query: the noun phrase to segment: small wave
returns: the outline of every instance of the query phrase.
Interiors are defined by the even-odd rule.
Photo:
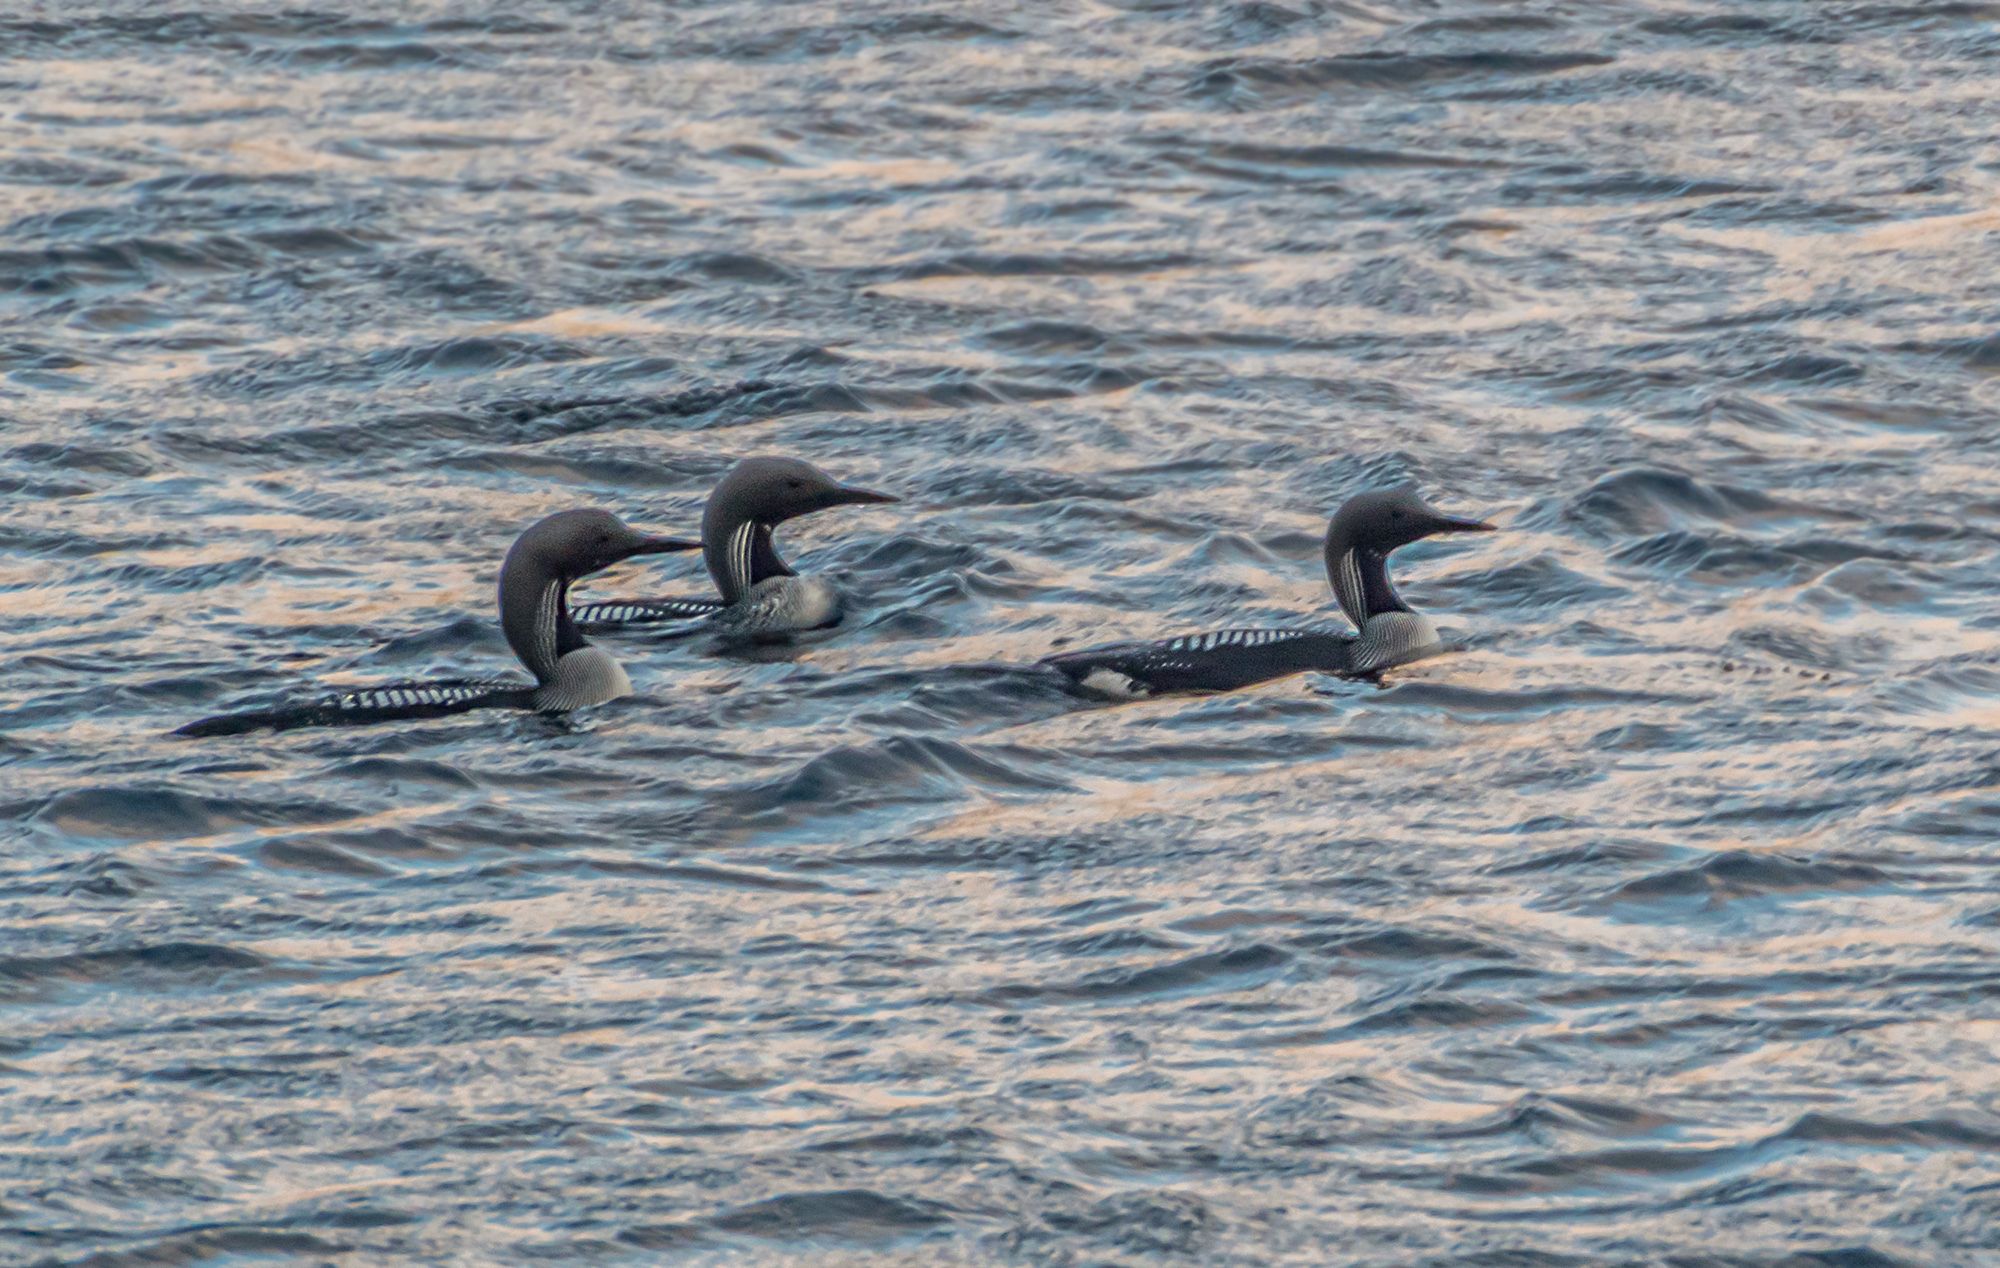
[[[1516,1164],[1505,1177],[1489,1176],[1501,1191],[1541,1192],[1628,1188],[1666,1177],[1720,1177],[1767,1165],[1806,1144],[1832,1144],[1851,1149],[1930,1150],[2000,1150],[2000,1133],[1945,1118],[1881,1124],[1829,1114],[1811,1113],[1799,1118],[1782,1130],[1734,1144],[1632,1146],[1553,1155]]]
[[[1639,568],[1676,573],[1706,585],[1736,586],[1753,579],[1780,579],[1793,583],[1811,580],[1836,567],[1864,559],[1899,561],[1909,558],[1904,553],[1874,545],[1831,537],[1809,537],[1773,544],[1732,534],[1687,530],[1675,530],[1621,544],[1610,556],[1617,563]]]
[[[168,278],[255,271],[266,262],[267,256],[248,239],[229,235],[212,235],[186,240],[151,238],[106,239],[83,246],[53,245],[37,250],[0,250],[0,292],[14,291],[40,296],[65,294],[89,287],[142,285]]]
[[[1765,194],[1773,192],[1770,187],[1638,171],[1599,172],[1570,163],[1525,171],[1500,189],[1503,202],[1541,206],[1571,203],[1598,204],[1608,202],[1653,202],[1691,198],[1712,198],[1728,195]]]
[[[266,866],[323,875],[360,878],[393,876],[397,870],[331,843],[306,839],[266,841],[258,847],[258,857]]]
[[[1192,1194],[1165,1189],[1148,1192],[1126,1192],[1107,1197],[1079,1210],[1058,1205],[1041,1213],[1041,1223],[1061,1237],[1063,1246],[1079,1236],[1103,1243],[1142,1262],[1164,1259],[1188,1261],[1212,1260],[1224,1233],[1225,1223],[1207,1202]]]
[[[62,471],[129,477],[144,478],[155,474],[156,466],[146,455],[127,448],[110,448],[79,442],[62,443],[33,442],[8,449],[0,458],[10,461],[30,463]]]
[[[1292,61],[1252,58],[1228,59],[1208,64],[1198,73],[1193,90],[1204,96],[1247,88],[1263,96],[1317,92],[1329,88],[1343,88],[1409,91],[1432,83],[1479,79],[1501,79],[1552,75],[1580,68],[1612,65],[1615,58],[1596,52],[1492,51],[1428,54],[1373,52]]]
[[[128,990],[147,990],[164,986],[214,984],[230,974],[265,969],[272,965],[265,957],[227,945],[186,941],[174,941],[123,948],[45,956],[15,955],[0,956],[0,994],[20,1001],[37,996],[59,983],[76,983],[117,986]]]
[[[1238,45],[1256,45],[1280,39],[1302,24],[1313,20],[1314,15],[1263,0],[1247,0],[1222,6],[1205,28],[1216,41]]]
[[[100,1245],[116,1245],[120,1249],[100,1251],[76,1262],[94,1268],[146,1268],[153,1265],[195,1264],[260,1259],[332,1259],[349,1257],[360,1249],[352,1240],[331,1238],[296,1228],[264,1227],[253,1224],[210,1225],[196,1229],[134,1236],[128,1225],[102,1231]]]
[[[867,1131],[820,1140],[804,1146],[805,1152],[827,1154],[896,1155],[933,1156],[952,1158],[963,1157],[991,1146],[996,1141],[993,1133],[973,1125],[943,1130],[920,1130],[916,1129]]]
[[[1710,856],[1692,865],[1658,871],[1616,887],[1605,899],[1612,904],[1645,904],[1693,898],[1726,900],[1778,895],[1846,892],[1880,886],[1891,878],[1883,870],[1867,864],[1794,858],[1781,855],[1728,851]]]
[[[479,65],[485,60],[469,49],[436,42],[410,39],[362,42],[335,40],[300,44],[267,52],[264,57],[284,65],[314,70],[335,70],[351,72],[388,71],[422,68],[464,68]]]
[[[1781,28],[1779,18],[1745,13],[1687,13],[1643,19],[1638,24],[1639,30],[1705,42],[1724,42],[1735,43],[1747,40],[1760,44],[1768,44],[1773,33]]]
[[[66,835],[90,839],[158,840],[204,837],[244,825],[242,804],[233,799],[200,796],[168,788],[139,788],[106,786],[68,790],[52,797],[36,812],[33,818]]]
[[[1627,691],[1594,687],[1559,687],[1536,690],[1503,691],[1474,688],[1443,680],[1398,680],[1371,699],[1375,703],[1392,707],[1436,708],[1481,715],[1532,715],[1589,706],[1625,706],[1666,703],[1678,698],[1655,692]]]
[[[1340,174],[1355,171],[1410,169],[1475,169],[1504,167],[1504,162],[1473,156],[1328,144],[1290,146],[1220,141],[1195,142],[1172,135],[1147,139],[1161,150],[1163,159],[1196,174],[1238,182],[1277,186],[1294,195],[1316,179],[1331,186]]]
[[[956,665],[858,672],[814,690],[816,699],[881,701],[863,706],[855,721],[893,733],[939,730],[957,733],[967,726],[1001,726],[1068,710],[1074,705],[1059,678],[1029,664],[960,664]],[[1019,753],[1024,760],[1036,756],[1031,752]]]
[[[917,11],[853,20],[783,26],[770,30],[751,29],[696,41],[691,49],[701,55],[753,62],[792,58],[826,57],[873,45],[902,46],[932,42],[1006,41],[1017,37],[1015,31],[958,13]]]
[[[498,337],[472,336],[374,353],[366,359],[370,379],[386,376],[413,374],[463,375],[492,373],[524,366],[579,360],[591,355],[588,350],[564,340],[519,335]]]
[[[1884,705],[1902,715],[1962,716],[1975,720],[1985,717],[2000,699],[2000,665],[1992,653],[1968,654],[1904,671],[1877,683],[1872,692]]]
[[[261,445],[282,445],[285,452],[318,458],[369,453],[372,446],[358,442],[388,429],[413,440],[454,440],[527,445],[604,430],[634,428],[676,420],[695,427],[719,427],[813,410],[866,412],[867,407],[838,384],[791,386],[760,379],[656,394],[609,396],[506,396],[475,410],[429,410],[372,417],[356,422],[296,430],[282,436],[262,439]]]
[[[1012,254],[959,253],[938,257],[924,257],[880,271],[867,271],[857,275],[857,280],[872,284],[956,277],[1112,276],[1161,272],[1190,267],[1200,262],[1194,256],[1178,253],[1104,254],[1053,253],[1022,253]]]
[[[1548,15],[1523,12],[1499,12],[1449,16],[1424,20],[1410,28],[1410,35],[1420,38],[1444,35],[1487,34],[1498,32],[1544,32],[1561,30],[1563,24],[1557,19]]]
[[[746,253],[709,253],[688,257],[676,263],[676,271],[715,282],[761,286],[794,285],[802,281],[802,275],[795,269],[764,257]]]
[[[1936,349],[1940,354],[1954,357],[1962,361],[1967,367],[1986,374],[2000,373],[2000,333],[1980,337],[1949,341]]]
[[[1755,659],[1772,657],[1818,676],[1831,671],[1848,668],[1849,657],[1846,650],[1829,636],[1808,626],[1792,623],[1758,623],[1746,625],[1732,632],[1722,650],[1727,654]],[[1728,670],[1731,662],[1724,661],[1724,669]]]
[[[1085,959],[1128,955],[1139,952],[1164,952],[1181,950],[1181,944],[1160,934],[1140,928],[1114,928],[1054,939],[1045,946],[1047,950],[1066,959]]]
[[[126,173],[121,169],[98,163],[90,163],[69,157],[19,153],[0,156],[0,185],[43,185],[65,187],[86,187],[116,184],[126,179]]]
[[[1502,1000],[1476,1000],[1444,996],[1412,1000],[1388,1006],[1370,1013],[1342,1028],[1345,1035],[1359,1035],[1437,1030],[1453,1030],[1485,1026],[1503,1026],[1533,1018],[1537,1015],[1528,1008]]]
[[[1005,351],[1050,354],[1087,353],[1117,355],[1131,355],[1133,347],[1092,326],[1078,323],[1048,320],[1034,320],[990,330],[977,337],[979,343]]]
[[[739,816],[814,819],[904,802],[924,800],[972,787],[1004,792],[1069,790],[1068,782],[1041,775],[999,759],[992,751],[938,738],[897,736],[860,745],[844,745],[811,759],[782,779],[725,794],[723,801]]]
[[[620,871],[644,871],[648,874],[675,880],[749,892],[811,893],[828,891],[831,887],[813,880],[761,870],[712,864],[670,864],[649,867],[621,866]]]
[[[1746,528],[1803,521],[1852,523],[1858,519],[1853,513],[1765,493],[1755,489],[1702,480],[1679,471],[1655,467],[1624,468],[1596,479],[1586,489],[1555,506],[1538,507],[1522,520],[1538,527],[1558,521],[1625,535],[1649,534],[1668,535],[1692,526],[1720,526]]]
[[[1011,1007],[1034,1001],[1110,1002],[1138,997],[1173,998],[1190,995],[1229,994],[1261,987],[1294,960],[1291,954],[1267,943],[1253,943],[1229,949],[1202,953],[1163,963],[1109,970],[1064,984],[1021,984],[996,987],[983,992],[982,998],[996,1006]]]
[[[1875,1122],[1844,1115],[1816,1112],[1804,1115],[1781,1132],[1778,1138],[1864,1147],[1909,1147],[1952,1151],[1967,1149],[1990,1153],[2000,1152],[2000,1125],[1982,1125],[1947,1116],[1891,1122]]]
[[[1625,590],[1574,570],[1546,552],[1532,557],[1452,579],[1454,595],[1463,595],[1463,606],[1480,612],[1513,611],[1548,617],[1580,606],[1598,612],[1625,596]]]
[[[95,303],[81,309],[69,321],[77,328],[97,333],[124,334],[162,327],[172,320],[168,311],[162,307],[139,300]],[[21,354],[18,346],[0,352],[0,367],[12,368]]]
[[[1610,1101],[1536,1093],[1519,1098],[1499,1111],[1470,1123],[1448,1125],[1435,1134],[1442,1139],[1481,1139],[1506,1136],[1545,1138],[1552,1133],[1579,1134],[1594,1137],[1625,1138],[1658,1134],[1682,1121],[1652,1109]]]
[[[1434,962],[1462,959],[1490,961],[1510,961],[1517,958],[1514,953],[1496,944],[1468,936],[1411,928],[1381,928],[1365,930],[1336,930],[1296,936],[1288,940],[1288,944],[1325,957]]]
[[[829,1241],[875,1245],[910,1237],[952,1222],[953,1209],[942,1203],[920,1198],[890,1196],[866,1188],[788,1193],[733,1207],[685,1223],[648,1225],[628,1229],[618,1239],[625,1244],[657,1251],[701,1245],[719,1236],[779,1242]]]

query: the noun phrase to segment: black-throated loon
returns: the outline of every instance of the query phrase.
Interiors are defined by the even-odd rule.
[[[1342,506],[1330,521],[1324,548],[1328,574],[1340,606],[1357,629],[1355,634],[1310,630],[1232,629],[1156,642],[1119,644],[1048,657],[1041,663],[1052,666],[1086,689],[1125,699],[1188,691],[1225,691],[1308,670],[1354,675],[1370,674],[1435,653],[1442,646],[1433,624],[1402,601],[1390,581],[1386,560],[1394,549],[1439,533],[1494,531],[1494,524],[1446,515],[1429,506],[1413,488],[1360,493]]]
[[[568,609],[568,590],[574,582],[636,555],[697,549],[701,542],[640,534],[608,511],[581,509],[555,513],[535,523],[516,540],[505,559],[499,576],[498,605],[506,642],[536,679],[532,685],[506,680],[438,680],[387,684],[344,692],[309,705],[211,717],[180,727],[174,734],[184,736],[232,735],[260,729],[284,730],[308,726],[347,725],[441,716],[490,707],[562,712],[605,702],[632,692],[630,680],[614,657],[583,639]]]
[[[775,551],[774,528],[792,518],[842,505],[899,502],[896,496],[840,484],[814,465],[797,459],[767,456],[742,459],[722,478],[706,502],[702,525],[704,560],[721,598],[685,597],[603,601],[577,607],[576,621],[594,628],[666,622],[703,622],[702,627],[753,635],[775,635],[828,627],[839,622],[843,613],[842,595],[825,579],[798,576]]]

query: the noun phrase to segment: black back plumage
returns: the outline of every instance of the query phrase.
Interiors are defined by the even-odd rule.
[[[490,708],[532,708],[533,685],[507,680],[456,679],[415,681],[376,685],[325,697],[309,704],[213,716],[182,726],[171,733],[179,737],[198,738],[238,735],[260,730],[283,731],[310,727],[358,726],[383,722],[436,718]]]
[[[1233,690],[1294,673],[1312,670],[1336,673],[1349,672],[1353,637],[1326,631],[1270,629],[1233,629],[1161,641],[1118,644],[1050,657],[1042,662],[1080,684],[1103,672],[1128,681],[1134,694]]]

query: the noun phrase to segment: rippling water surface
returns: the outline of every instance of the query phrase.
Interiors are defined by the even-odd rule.
[[[0,15],[0,1176],[0,1260],[22,1262],[753,1260],[1835,1265],[1986,1264],[2000,1242],[2000,770],[2000,6],[1972,3],[888,3],[175,5],[27,0]],[[640,694],[562,721],[506,714],[196,742],[164,737],[179,722],[328,685],[512,669],[491,610],[498,558],[533,517],[583,503],[683,533],[726,464],[755,451],[797,454],[907,501],[801,521],[784,535],[797,563],[841,579],[858,609],[839,631],[755,655],[654,636],[608,638]],[[1351,491],[1401,479],[1509,531],[1406,550],[1403,591],[1467,647],[1370,685],[1306,675],[1227,696],[1091,706],[1025,666],[1057,644],[1336,616],[1317,555],[1325,514]],[[682,555],[590,582],[593,597],[706,588]]]

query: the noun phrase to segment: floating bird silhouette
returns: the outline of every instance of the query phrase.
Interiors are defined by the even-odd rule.
[[[508,680],[439,680],[393,683],[351,690],[304,705],[210,717],[180,727],[174,735],[204,737],[313,726],[338,726],[435,717],[492,708],[563,712],[601,703],[631,693],[629,676],[609,653],[585,640],[571,614],[567,599],[572,583],[636,555],[698,549],[699,541],[641,534],[605,510],[579,509],[559,512],[536,522],[516,540],[506,557],[499,578],[498,603],[503,633],[518,658],[534,677],[532,685]]]
[[[773,531],[789,519],[839,506],[898,502],[897,496],[841,484],[813,464],[790,458],[764,456],[742,459],[717,484],[705,506],[702,527],[704,559],[720,597],[693,596],[601,601],[577,607],[576,621],[594,630],[639,624],[681,623],[690,628],[707,628],[755,636],[779,635],[828,627],[841,621],[845,605],[839,590],[823,578],[798,575],[776,552]]]
[[[1340,507],[1329,524],[1324,547],[1326,566],[1337,601],[1356,629],[1354,634],[1324,630],[1236,628],[1154,642],[1123,643],[1051,656],[1042,660],[1086,690],[1117,698],[1138,698],[1174,692],[1227,691],[1307,670],[1364,676],[1441,651],[1440,637],[1429,619],[1411,609],[1398,595],[1388,575],[1387,558],[1397,548],[1437,534],[1495,531],[1491,523],[1444,514],[1426,503],[1412,487],[1361,492]]]

